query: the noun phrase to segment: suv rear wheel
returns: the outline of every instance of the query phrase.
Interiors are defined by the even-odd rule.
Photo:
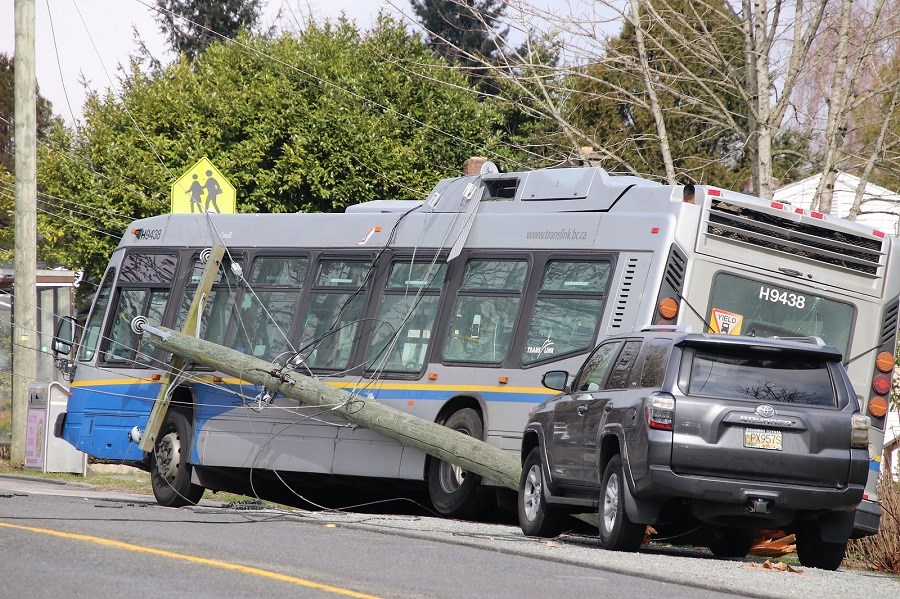
[[[601,546],[606,549],[620,551],[636,551],[642,545],[646,526],[632,522],[625,512],[624,501],[625,483],[620,455],[615,455],[608,463],[603,476],[599,509],[599,536]]]
[[[849,540],[841,542],[826,542],[821,540],[818,524],[807,522],[798,527],[796,531],[796,543],[798,559],[803,566],[818,568],[826,570],[837,570],[843,561]]]
[[[544,500],[543,491],[543,477],[540,453],[540,447],[534,447],[528,455],[524,463],[519,487],[518,500],[518,516],[521,529],[526,536],[541,537],[554,537],[563,532],[562,514]]]

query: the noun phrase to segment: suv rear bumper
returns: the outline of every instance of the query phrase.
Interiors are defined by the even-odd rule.
[[[701,500],[705,502],[736,505],[749,505],[754,499],[771,500],[773,509],[805,511],[850,511],[857,507],[863,496],[864,485],[851,485],[841,489],[817,487],[758,481],[735,480],[711,477],[677,474],[666,466],[650,466],[649,481],[642,481],[641,489],[636,489],[636,497],[642,499],[658,499],[679,498]]]

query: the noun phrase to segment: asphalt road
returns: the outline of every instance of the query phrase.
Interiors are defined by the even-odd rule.
[[[524,538],[517,527],[459,522],[434,518],[232,508],[207,499],[195,508],[170,509],[157,506],[151,498],[13,477],[0,477],[0,595],[8,597],[295,597],[497,597],[536,598],[605,596],[720,597],[731,595],[766,597],[897,597],[900,585],[895,579],[850,572],[828,572],[806,569],[798,574],[766,570],[755,560],[714,560],[702,552],[651,546],[634,555],[602,551],[586,537],[564,537],[551,541]]]

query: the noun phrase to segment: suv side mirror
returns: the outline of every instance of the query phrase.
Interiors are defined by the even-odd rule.
[[[542,378],[542,384],[547,388],[558,391],[565,391],[567,385],[569,374],[567,371],[561,370],[556,370],[552,371],[549,371],[544,374]]]

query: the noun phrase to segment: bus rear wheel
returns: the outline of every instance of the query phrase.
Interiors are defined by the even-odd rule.
[[[430,458],[428,470],[428,489],[431,502],[435,510],[442,515],[448,517],[467,519],[474,518],[485,514],[493,502],[493,495],[481,486],[481,477],[452,464],[447,463],[436,458]],[[454,413],[445,421],[444,426],[478,439],[483,439],[483,425],[479,414],[471,408],[465,408]]]
[[[156,499],[159,504],[166,507],[180,507],[198,504],[204,492],[204,487],[191,483],[191,466],[189,462],[192,427],[186,415],[176,410],[167,414],[158,434],[153,453],[150,457],[151,473],[151,485]]]

